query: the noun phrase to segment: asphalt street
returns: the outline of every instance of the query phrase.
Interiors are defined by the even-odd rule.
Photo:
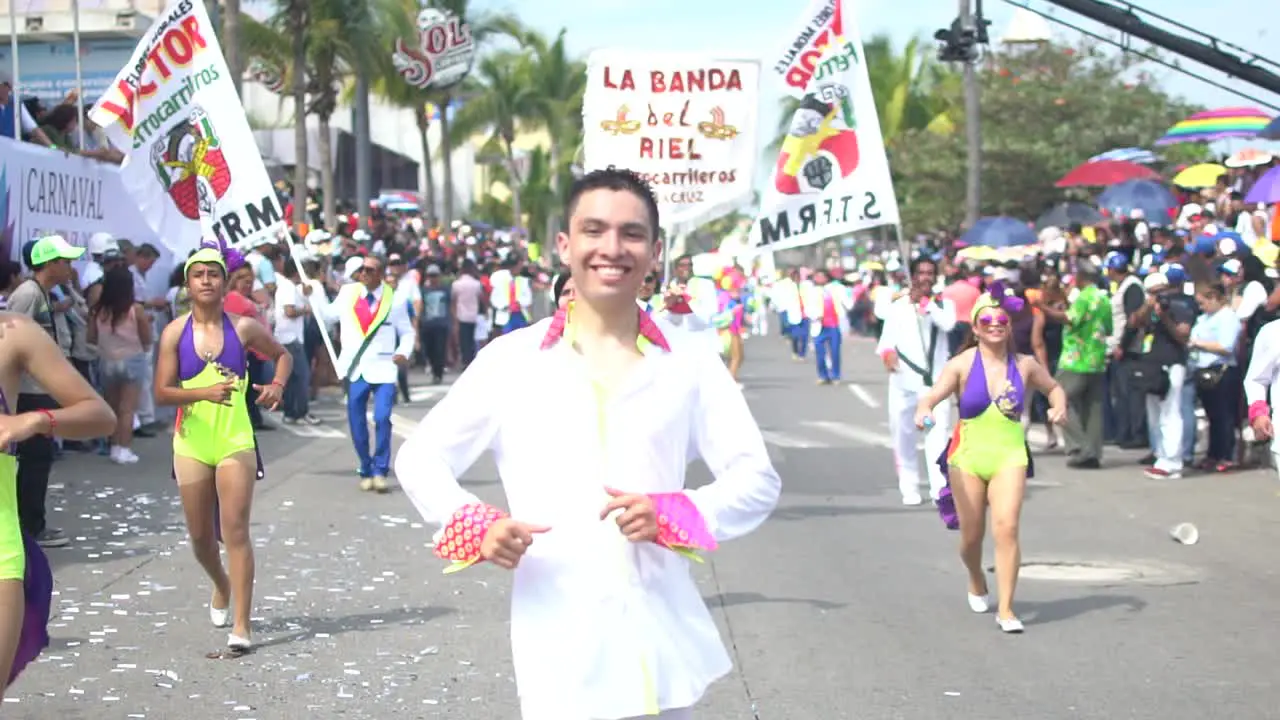
[[[902,507],[897,493],[884,413],[885,377],[865,339],[844,343],[845,383],[817,387],[812,365],[793,362],[777,338],[756,338],[746,343],[745,390],[785,485],[776,516],[752,536],[727,544],[695,572],[735,659],[735,672],[715,686],[698,709],[699,720],[976,719],[1191,719],[1280,717],[1277,542],[1273,510],[1280,501],[1280,480],[1262,471],[1161,482],[1143,478],[1133,453],[1110,451],[1100,472],[1067,471],[1059,454],[1039,456],[1022,528],[1025,567],[1017,607],[1028,627],[1021,637],[999,634],[991,617],[970,614],[955,542],[930,507]],[[446,577],[429,549],[430,533],[401,493],[378,496],[357,491],[341,407],[332,399],[317,406],[323,427],[264,435],[268,474],[255,497],[253,533],[257,547],[256,652],[238,660],[207,660],[226,638],[206,618],[209,586],[187,548],[175,488],[169,477],[168,437],[138,441],[139,465],[120,468],[97,456],[71,455],[57,465],[50,498],[51,521],[76,539],[70,548],[51,550],[57,582],[52,646],[10,689],[3,717],[72,720],[157,719],[426,718],[502,720],[518,718],[507,636],[509,576],[489,566]],[[404,434],[446,389],[417,388],[414,402],[396,409],[397,430]],[[494,468],[485,459],[463,479],[487,501],[504,504]],[[1196,523],[1202,540],[1192,547],[1171,542],[1168,529],[1180,522]],[[706,482],[705,469],[694,467],[691,481]]]

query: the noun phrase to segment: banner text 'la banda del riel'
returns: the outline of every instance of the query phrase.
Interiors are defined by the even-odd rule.
[[[588,171],[614,166],[636,171],[650,183],[657,195],[663,227],[670,233],[684,232],[738,207],[751,198],[757,150],[757,118],[759,66],[756,62],[721,60],[706,56],[601,50],[593,52],[588,59],[587,86],[584,104],[584,165]]]
[[[765,251],[796,247],[874,227],[898,224],[899,214],[852,0],[813,0],[779,51],[765,58],[769,79],[799,101],[761,202],[758,219],[752,230],[752,244]]]
[[[128,151],[122,173],[125,186],[144,216],[177,257],[183,257],[210,233],[232,244],[248,244],[283,227],[283,213],[264,166],[203,2],[192,0],[172,0],[145,35],[128,63],[89,114],[102,127],[116,146]]]

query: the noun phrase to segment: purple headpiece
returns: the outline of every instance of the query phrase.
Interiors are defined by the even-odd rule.
[[[201,248],[209,248],[217,250],[222,255],[228,276],[241,266],[245,264],[245,257],[239,250],[226,244],[222,239],[215,237],[213,238],[205,238],[201,244]]]
[[[1015,293],[1014,289],[1006,287],[1001,281],[996,281],[989,284],[987,291],[975,304],[971,321],[975,323],[978,315],[982,310],[994,307],[999,307],[1008,313],[1013,314],[1020,312],[1025,305],[1025,301]]]

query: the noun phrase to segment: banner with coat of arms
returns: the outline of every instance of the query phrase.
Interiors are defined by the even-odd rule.
[[[899,213],[855,14],[855,0],[813,0],[779,52],[765,58],[775,82],[799,101],[762,200],[751,244],[762,251],[774,251],[808,245],[829,238],[899,222]]]
[[[283,211],[268,176],[203,2],[196,0],[171,0],[138,44],[131,59],[89,113],[127,157],[122,167],[123,182],[148,222],[179,259],[208,237],[215,236],[230,244],[246,245],[274,236],[284,227]]]

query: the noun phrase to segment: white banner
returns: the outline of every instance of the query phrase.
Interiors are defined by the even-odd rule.
[[[757,151],[757,120],[760,66],[755,61],[727,61],[705,56],[657,54],[612,50],[593,51],[588,60],[587,85],[584,106],[584,162],[587,172],[613,165],[640,173],[652,186],[658,199],[662,227],[672,234],[688,231],[751,200]]]
[[[783,250],[878,226],[898,224],[899,214],[852,0],[813,0],[796,30],[787,34],[784,48],[769,58],[771,73],[789,95],[800,100],[762,200],[759,217],[752,231],[752,244],[763,250]]]
[[[164,251],[155,231],[146,223],[133,200],[125,189],[120,168],[36,145],[0,137],[0,245],[6,258],[19,261],[23,243],[53,233],[60,234],[73,245],[85,248],[91,234],[105,231],[120,239],[127,239],[135,245],[150,243]]]
[[[122,172],[125,185],[150,224],[178,257],[184,257],[210,233],[232,244],[244,244],[274,233],[283,227],[283,212],[264,166],[203,2],[196,0],[171,0],[136,48],[132,58],[89,114],[105,130],[114,144],[128,154]]]

